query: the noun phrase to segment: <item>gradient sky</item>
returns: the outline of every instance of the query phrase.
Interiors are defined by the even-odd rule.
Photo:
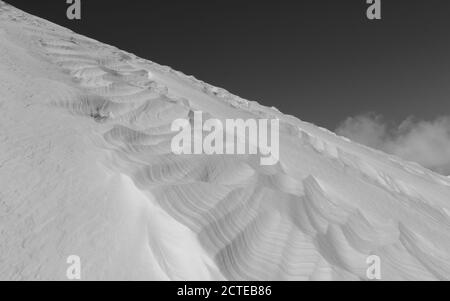
[[[166,65],[214,85],[222,87],[239,96],[278,108],[284,112],[333,130],[343,120],[350,116],[372,111],[385,116],[388,120],[401,121],[411,115],[425,120],[450,113],[450,0],[382,0],[382,21],[369,21],[366,17],[366,0],[309,0],[305,1],[217,0],[130,0],[124,1],[82,0],[82,21],[66,20],[66,0],[5,0],[14,6],[69,28],[77,32],[136,54],[141,57]]]

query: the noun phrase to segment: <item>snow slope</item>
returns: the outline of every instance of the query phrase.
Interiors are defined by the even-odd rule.
[[[450,280],[450,178],[441,176],[419,166],[351,142],[328,131],[252,102],[244,100],[188,76],[77,34],[0,2],[0,280],[66,280],[67,256],[77,255],[81,258],[82,280],[365,280],[368,255],[380,256],[382,280]],[[280,162],[274,166],[260,166],[258,156],[175,156],[170,149],[172,120],[187,117],[193,110],[201,110],[216,118],[280,118]]]

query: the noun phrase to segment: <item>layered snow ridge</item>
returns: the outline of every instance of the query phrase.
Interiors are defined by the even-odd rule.
[[[367,280],[368,256],[375,255],[380,258],[382,280],[450,280],[450,180],[419,166],[357,144],[311,124],[243,99],[178,72],[77,34],[0,2],[0,280],[66,280],[67,256],[76,255],[81,259],[81,280]],[[194,111],[202,111],[215,118],[278,118],[280,122],[280,160],[275,166],[260,166],[258,155],[174,155],[171,150],[171,123],[178,118],[189,118]]]

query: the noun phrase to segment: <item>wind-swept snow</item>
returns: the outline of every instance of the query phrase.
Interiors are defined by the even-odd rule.
[[[367,258],[371,255],[380,256],[382,280],[450,279],[450,179],[416,165],[351,142],[328,131],[252,102],[247,101],[175,71],[90,39],[28,14],[0,2],[0,279],[66,279],[67,256],[78,255],[81,259],[83,279],[207,280],[212,279],[248,280],[366,280]],[[172,121],[178,118],[187,118],[197,109],[215,118],[280,118],[280,162],[273,166],[260,166],[258,156],[202,155],[174,155],[170,148]]]

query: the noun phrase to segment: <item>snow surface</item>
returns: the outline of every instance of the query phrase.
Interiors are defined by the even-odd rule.
[[[81,258],[82,280],[366,280],[367,256],[374,254],[381,258],[382,280],[450,280],[450,178],[438,175],[420,166],[363,146],[270,108],[245,100],[178,72],[77,34],[0,2],[0,280],[66,280],[67,256],[77,255]],[[260,166],[258,156],[176,156],[170,151],[171,123],[175,118],[186,118],[194,110],[201,110],[216,118],[280,118],[280,162],[272,167]]]

